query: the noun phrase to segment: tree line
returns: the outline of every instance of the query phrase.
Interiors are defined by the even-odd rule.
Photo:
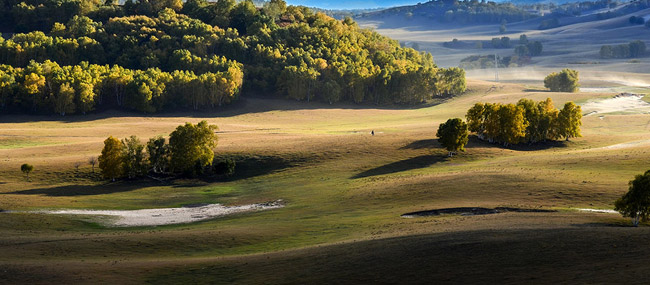
[[[172,72],[164,72],[156,68],[141,70],[126,69],[118,65],[99,65],[83,62],[78,65],[61,66],[55,62],[47,60],[42,63],[32,62],[24,68],[17,68],[7,65],[0,65],[0,105],[1,109],[47,114],[53,113],[63,115],[77,113],[86,113],[99,108],[115,107],[149,113],[180,108],[202,109],[214,107],[229,103],[237,98],[242,84],[243,73],[239,64],[233,64],[223,72],[196,74],[192,71],[176,70]]]
[[[646,45],[643,41],[637,40],[631,42],[627,44],[613,45],[603,45],[601,48],[599,53],[601,58],[635,58],[644,56],[646,53]]]
[[[83,9],[73,9],[70,13],[55,17],[38,14],[35,26],[25,24],[27,32],[14,34],[10,39],[0,41],[0,64],[12,65],[14,69],[27,68],[32,60],[43,63],[47,60],[66,66],[81,66],[85,61],[90,65],[111,65],[135,71],[157,69],[169,73],[180,71],[192,72],[197,76],[210,73],[223,73],[234,68],[243,71],[241,90],[258,93],[283,96],[298,100],[318,100],[331,103],[342,101],[379,104],[394,103],[412,104],[421,102],[434,96],[458,94],[466,89],[463,70],[437,68],[430,54],[400,47],[399,43],[369,30],[360,28],[352,19],[337,20],[304,7],[288,6],[281,0],[272,0],[259,9],[250,1],[221,0],[214,2],[191,0],[184,3],[176,0],[152,0],[135,2],[128,1],[121,5],[108,1],[102,4],[92,2]],[[42,22],[52,22],[48,29],[39,29]],[[27,0],[29,5],[38,6],[41,0]],[[20,25],[15,22],[9,26],[17,30]],[[5,0],[5,6],[13,5],[9,0]],[[13,15],[11,11],[3,13]]]
[[[99,166],[104,177],[113,180],[120,178],[134,179],[148,174],[167,175],[183,175],[189,177],[212,175],[230,175],[234,173],[235,164],[233,160],[214,161],[214,149],[217,144],[217,137],[215,133],[217,126],[208,124],[205,120],[195,125],[188,123],[177,127],[169,136],[168,142],[162,135],[150,138],[146,144],[142,143],[139,138],[133,136],[120,140],[111,136],[106,139],[101,154],[98,158]]]
[[[498,3],[493,1],[477,0],[464,1],[450,0],[433,0],[415,5],[398,7],[386,9],[378,12],[372,12],[360,15],[363,17],[371,17],[379,15],[404,15],[409,18],[415,15],[419,15],[425,17],[441,22],[450,22],[463,24],[480,23],[500,23],[504,20],[508,22],[516,22],[537,17],[511,3]]]
[[[500,143],[506,146],[511,144],[526,143],[530,144],[550,140],[555,140],[563,138],[567,139],[580,136],[580,130],[582,114],[581,108],[572,102],[567,102],[561,110],[555,108],[551,99],[547,97],[545,101],[535,102],[529,99],[521,99],[515,104],[485,103],[477,103],[469,109],[466,115],[468,130],[475,133],[481,139],[496,143]]]

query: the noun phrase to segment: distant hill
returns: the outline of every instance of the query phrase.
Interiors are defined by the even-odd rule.
[[[462,24],[483,23],[500,23],[505,20],[507,22],[516,22],[534,18],[540,16],[534,11],[529,11],[510,3],[502,3],[479,1],[476,0],[459,2],[454,0],[435,0],[424,3],[408,6],[395,7],[376,12],[367,13],[357,16],[361,18],[380,18],[388,16],[404,16],[405,18],[420,17],[431,19],[443,23],[458,23]]]

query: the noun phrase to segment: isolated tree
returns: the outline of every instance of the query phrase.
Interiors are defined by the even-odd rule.
[[[143,176],[146,172],[146,163],[144,155],[144,146],[136,136],[132,136],[122,140],[123,150],[124,173],[131,179],[136,177]]]
[[[634,180],[629,182],[629,191],[615,202],[615,210],[621,213],[625,217],[630,217],[634,226],[638,226],[639,221],[647,221],[650,214],[650,169],[642,175],[637,175]]]
[[[447,149],[450,157],[457,151],[464,151],[464,147],[468,141],[468,127],[466,123],[462,119],[458,118],[452,118],[454,119],[449,119],[444,123],[440,124],[436,134],[441,145]]]
[[[116,178],[122,177],[124,170],[124,161],[123,146],[121,142],[117,139],[111,136],[104,141],[104,147],[101,154],[98,158],[100,168],[105,178],[111,178],[114,182]]]
[[[569,69],[564,69],[559,73],[551,73],[544,79],[544,83],[545,87],[550,89],[550,91],[557,92],[577,92],[579,85],[579,76],[578,71]]]
[[[209,125],[206,121],[202,121],[195,125],[188,122],[184,125],[178,126],[170,135],[169,141],[170,161],[170,165],[173,172],[189,174],[196,174],[197,167],[204,167],[208,165],[212,162],[214,155],[213,149],[217,144],[217,137],[214,131],[217,129],[217,125]]]
[[[95,156],[91,156],[90,158],[89,156],[88,163],[91,165],[92,169],[91,167],[93,174],[94,172],[94,168],[97,163],[97,158]]]
[[[565,137],[567,141],[571,138],[576,137],[581,137],[580,130],[582,115],[581,107],[572,102],[567,102],[559,113],[557,121],[557,131],[560,136]]]
[[[27,164],[22,164],[21,167],[21,171],[26,174],[26,179],[29,180],[29,173],[33,171],[33,165]]]

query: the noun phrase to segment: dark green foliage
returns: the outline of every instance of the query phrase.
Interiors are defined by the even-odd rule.
[[[650,216],[650,170],[641,175],[637,175],[634,180],[629,182],[629,191],[615,202],[615,210],[621,213],[625,217],[630,217],[634,226],[638,225],[639,221],[647,221]]]
[[[448,119],[445,123],[440,124],[436,134],[441,145],[446,148],[449,152],[449,156],[458,151],[464,151],[464,147],[468,141],[468,125],[459,118]]]
[[[544,83],[545,87],[550,89],[550,91],[557,92],[578,92],[579,83],[579,75],[578,71],[569,69],[564,69],[559,73],[554,72],[550,74],[544,79]]]
[[[236,164],[234,159],[230,158],[224,158],[217,162],[213,162],[213,171],[216,175],[229,176],[233,175],[235,172]]]
[[[635,58],[644,56],[646,52],[646,44],[642,41],[637,40],[631,42],[627,44],[615,45],[614,46],[608,45],[603,45],[600,50],[600,58]]]

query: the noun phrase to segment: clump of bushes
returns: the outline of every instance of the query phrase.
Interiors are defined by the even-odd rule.
[[[557,73],[554,72],[550,74],[544,79],[544,86],[554,92],[577,92],[579,87],[579,75],[578,71],[569,69],[563,69],[561,72]]]

